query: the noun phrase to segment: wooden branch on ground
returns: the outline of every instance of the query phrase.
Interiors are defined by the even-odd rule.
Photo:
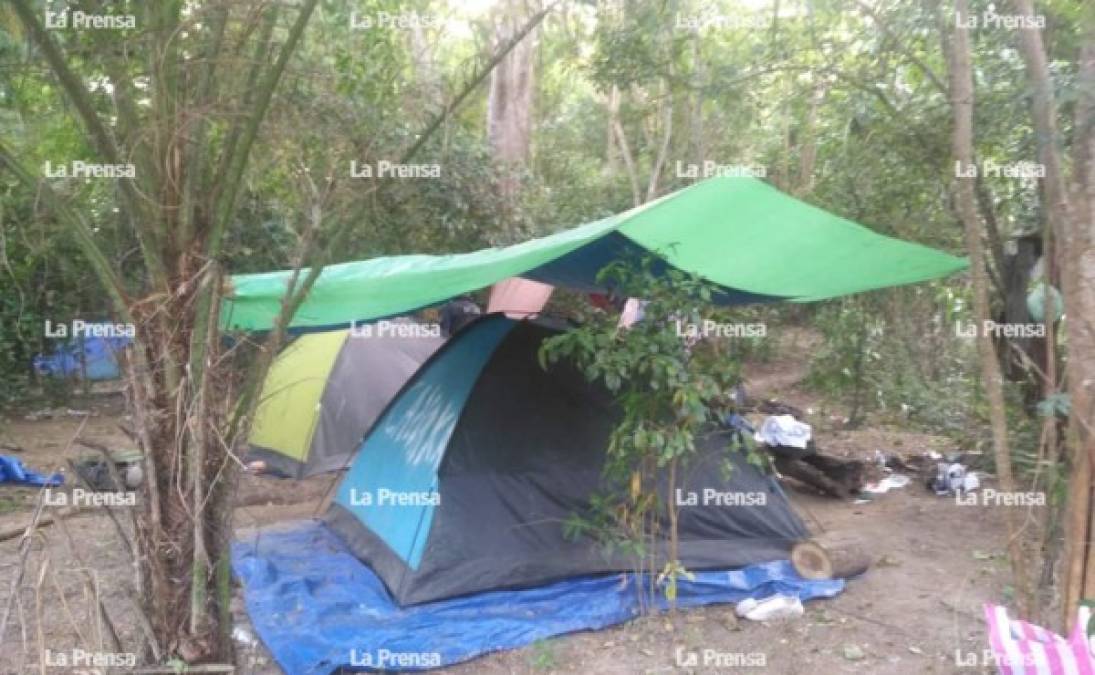
[[[759,401],[747,397],[741,408],[741,412],[750,412],[754,411],[768,415],[790,415],[801,422],[806,416],[802,410],[792,405],[784,403],[775,399],[770,399]]]
[[[131,560],[139,559],[135,548],[135,544],[131,542],[116,514],[107,505],[103,504],[99,507],[110,519],[120,539],[124,542],[126,550]],[[94,492],[95,488],[89,482],[80,472],[75,462],[69,459],[66,460],[78,483],[82,484],[88,491]],[[107,465],[116,490],[124,490],[125,487],[107,454]],[[136,533],[137,523],[131,509],[127,509],[130,513],[131,523]]]
[[[173,675],[193,673],[196,674],[231,674],[236,672],[236,667],[228,664],[202,664],[200,665],[185,665],[178,669],[172,666],[156,666],[140,668],[130,671],[135,675]]]
[[[864,483],[864,463],[859,460],[847,460],[820,454],[813,454],[796,458],[772,454],[776,469],[783,475],[793,478],[827,495],[841,499],[847,499],[860,490]]]
[[[827,495],[843,499],[849,498],[852,494],[846,487],[831,479],[814,467],[802,460],[782,457],[775,457],[774,462],[777,469],[781,474],[795,479]]]
[[[29,524],[22,530],[23,538],[20,544],[20,559],[19,566],[11,581],[5,609],[0,621],[0,642],[2,644],[13,602],[18,595],[18,588],[23,578],[34,532],[43,519],[46,489],[44,485],[39,491],[36,506]],[[62,454],[66,455],[71,451],[73,443],[85,427],[89,418],[85,417],[67,444]],[[20,535],[17,533],[8,539]]]
[[[28,526],[23,525],[0,530],[0,542],[6,541],[20,537],[28,532]],[[58,509],[63,517],[75,516],[87,511],[91,511],[90,507],[66,507]],[[36,530],[54,524],[55,520],[54,516],[50,515],[41,515],[38,521],[35,525]]]
[[[106,628],[112,644],[120,653],[126,651],[117,631],[116,624],[96,590],[96,581],[92,575],[87,564],[77,547],[74,539],[65,524],[64,517],[59,511],[54,519],[58,529],[66,539],[71,557],[77,564],[82,575],[87,597],[94,599],[99,619]]]
[[[20,528],[14,536],[23,535],[23,539],[20,545],[19,560],[19,565],[11,580],[5,609],[3,615],[0,619],[0,642],[5,634],[13,602],[19,593],[19,586],[25,573],[27,560],[31,546],[32,535],[42,519],[42,514],[44,506],[44,489],[39,494],[37,503],[30,524],[24,528]]]

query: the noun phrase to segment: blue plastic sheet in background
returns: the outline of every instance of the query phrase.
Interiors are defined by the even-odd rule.
[[[117,355],[125,349],[132,341],[129,337],[77,337],[70,343],[57,346],[53,353],[46,355],[40,354],[33,357],[33,366],[40,375],[58,378],[74,377],[79,378],[86,376],[88,380],[96,381],[117,379],[122,377]],[[109,324],[87,323],[89,327]]]
[[[627,621],[640,613],[634,575],[614,575],[571,579],[532,589],[490,592],[406,608],[395,605],[378,577],[352,554],[321,522],[305,521],[251,533],[233,544],[233,569],[244,586],[245,603],[256,632],[288,675],[327,674],[342,668],[362,670],[422,670],[461,662],[493,651],[517,648],[558,634],[597,629]],[[787,561],[776,561],[729,572],[697,572],[694,581],[680,581],[678,607],[735,602],[748,597],[764,598],[778,591],[805,599],[834,596],[845,588],[842,580],[808,581],[798,576]]]
[[[38,487],[45,486],[61,486],[65,480],[63,474],[59,473],[49,476],[44,475],[27,468],[23,465],[22,461],[15,457],[0,455],[0,484],[9,484]]]

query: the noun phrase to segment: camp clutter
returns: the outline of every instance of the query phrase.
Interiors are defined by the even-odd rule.
[[[652,588],[629,554],[608,551],[595,538],[564,536],[563,522],[588,508],[601,483],[606,450],[622,410],[610,394],[565,361],[544,369],[537,358],[542,343],[567,327],[491,314],[472,320],[452,337],[354,337],[353,332],[516,277],[582,293],[612,293],[598,278],[598,271],[615,261],[654,255],[656,275],[674,267],[719,285],[712,302],[724,305],[784,301],[803,302],[935,278],[965,268],[965,261],[928,248],[891,239],[783,194],[760,180],[717,178],[703,181],[627,212],[522,244],[444,256],[412,255],[345,263],[325,268],[290,324],[297,334],[267,376],[251,439],[252,458],[273,472],[298,478],[345,467],[323,520],[238,542],[233,559],[258,634],[290,673],[370,665],[356,657],[409,644],[434,650],[417,668],[447,665],[489,651],[576,630],[601,627],[636,616],[636,588]],[[773,476],[727,448],[742,431],[731,426],[698,438],[698,452],[670,496],[666,480],[659,486],[660,500],[679,504],[677,562],[695,576],[681,579],[676,598],[684,606],[714,602],[763,601],[780,593],[786,606],[842,591],[841,575],[860,574],[864,566],[843,564],[842,549],[826,543],[800,548],[811,536]],[[291,271],[233,276],[221,321],[227,330],[263,331],[273,327]],[[670,561],[665,523],[651,546],[657,570]],[[767,430],[776,438],[802,437],[800,425],[788,417]],[[811,562],[808,580],[791,565],[794,558]],[[555,600],[562,595],[585,598],[581,608]]]

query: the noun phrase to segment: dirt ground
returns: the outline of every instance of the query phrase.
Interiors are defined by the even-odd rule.
[[[490,655],[436,672],[465,674],[540,673],[712,673],[742,670],[777,673],[975,673],[989,670],[966,664],[987,646],[981,608],[984,602],[1006,602],[1007,569],[1003,551],[1003,521],[999,510],[957,505],[954,500],[933,496],[917,481],[862,504],[826,499],[786,483],[787,493],[812,530],[852,534],[870,549],[876,564],[835,599],[809,601],[804,617],[785,622],[755,623],[736,619],[730,606],[721,605],[644,618],[614,628],[559,637],[518,650]],[[134,570],[118,529],[130,532],[129,516],[123,507],[113,509],[119,525],[98,511],[63,518],[60,525],[44,528],[33,543],[6,638],[0,645],[0,674],[37,672],[41,649],[63,650],[94,645],[111,652],[108,632],[94,613],[92,598],[101,598],[124,645],[138,645],[142,633],[133,608],[136,590]],[[930,450],[945,453],[956,448],[945,438],[876,426],[853,430],[841,429],[840,406],[827,406],[800,386],[810,341],[796,338],[778,351],[789,356],[747,366],[747,388],[753,396],[775,397],[808,411],[819,447],[832,454],[867,458],[879,450],[911,455]],[[32,410],[8,411],[0,425],[0,443],[24,449],[15,454],[33,469],[45,471],[61,469],[68,441],[83,423],[82,435],[118,449],[132,446],[117,424],[125,422],[120,394],[98,394],[43,416]],[[324,476],[298,482],[244,476],[240,492],[236,526],[243,530],[318,515],[334,477]],[[36,501],[36,490],[0,486],[0,533],[26,526]],[[10,581],[19,567],[19,542],[17,537],[0,542],[0,617],[8,602]],[[240,673],[281,673],[260,644],[240,651]],[[748,655],[754,666],[737,669],[703,664],[703,657],[715,653]],[[250,631],[238,598],[235,609],[244,631]],[[44,672],[66,672],[57,666]],[[689,666],[690,654],[700,661]]]

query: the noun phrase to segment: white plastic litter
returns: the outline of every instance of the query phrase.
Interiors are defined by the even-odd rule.
[[[974,472],[968,470],[966,466],[957,462],[942,462],[937,464],[936,474],[929,487],[939,496],[955,495],[976,490],[980,488],[980,481]]]
[[[618,321],[618,328],[627,328],[644,319],[645,314],[645,309],[648,301],[635,298],[628,298]]]
[[[791,596],[780,594],[775,594],[759,601],[752,598],[744,599],[736,605],[735,611],[738,616],[754,621],[770,621],[796,618],[804,615],[804,608],[798,596]]]
[[[237,625],[233,629],[232,636],[235,641],[247,647],[253,647],[257,645],[257,640],[250,631],[242,626]]]
[[[128,489],[135,489],[140,486],[143,480],[143,470],[139,464],[134,463],[126,465],[124,472],[124,480],[125,484]]]
[[[797,421],[792,415],[768,416],[754,436],[756,441],[771,446],[784,446],[805,449],[811,437],[812,433],[810,425]]]
[[[890,490],[904,487],[911,481],[907,475],[894,473],[884,478],[876,483],[864,485],[861,491],[873,494],[884,494]]]
[[[980,488],[980,484],[979,479],[974,471],[965,474],[962,487],[964,492],[969,492],[977,490]]]
[[[755,598],[749,597],[738,602],[735,607],[735,613],[740,617],[745,617],[745,615],[759,604]]]

